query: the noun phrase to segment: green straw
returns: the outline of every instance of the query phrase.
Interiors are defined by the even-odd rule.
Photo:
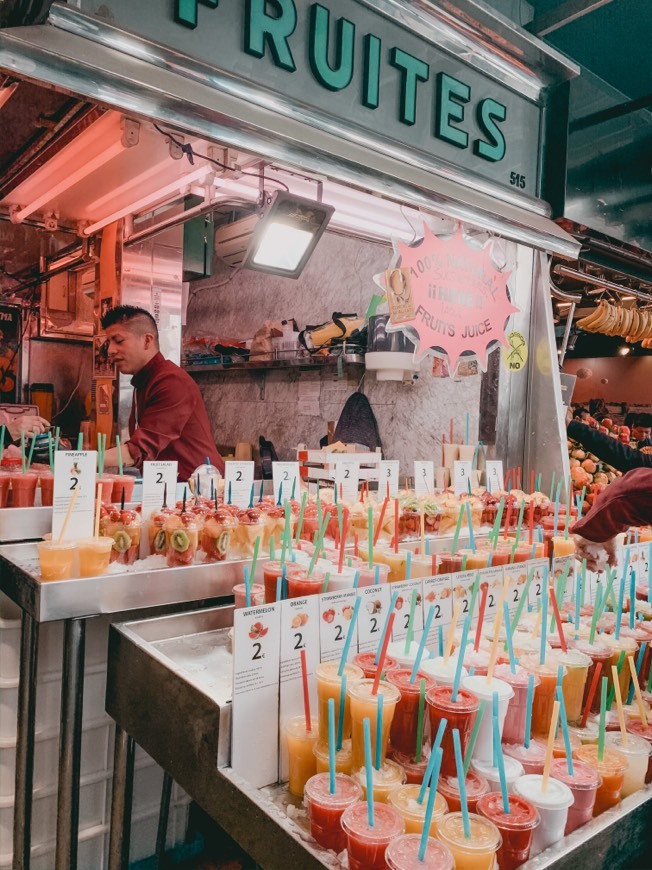
[[[322,594],[325,594],[328,590],[328,586],[330,578],[330,572],[326,572],[323,583],[322,588]]]
[[[300,509],[295,539],[298,546],[299,543],[302,529],[304,518],[307,500],[307,494],[305,491],[302,495],[302,499]]]
[[[6,426],[3,424],[0,431],[0,462],[2,461],[4,450],[4,443],[6,430]]]
[[[383,723],[383,715],[384,697],[382,692],[378,692],[378,699],[376,715],[376,732],[375,737],[376,741],[375,750],[375,765],[376,770],[380,770],[382,766],[382,745]]]
[[[492,531],[489,536],[492,542],[492,548],[495,550],[498,540],[502,518],[505,506],[505,498],[501,497],[496,517]]]
[[[116,434],[116,447],[119,473],[122,477],[123,473],[123,462],[122,457],[120,436]]]
[[[555,486],[556,473],[553,469],[552,476],[551,488],[550,490],[549,501],[551,502],[554,500]]]
[[[314,568],[323,544],[323,540],[330,517],[327,511],[316,539],[314,552],[309,565],[307,573],[307,576],[310,577]]]
[[[255,581],[255,575],[256,567],[260,544],[260,536],[257,536],[254,543],[254,547],[252,559],[251,570],[250,577],[251,575],[251,582],[254,583]]]
[[[371,570],[373,563],[373,508],[369,506],[368,511],[368,566]]]
[[[457,524],[452,543],[451,548],[451,554],[453,555],[456,551],[462,523],[463,518],[465,510],[465,506],[463,503],[460,508]]]
[[[102,477],[104,472],[104,461],[106,440],[106,436],[102,433],[98,433],[98,468],[99,476]]]
[[[34,451],[36,439],[34,435],[31,440],[27,462],[27,469],[29,469],[31,465],[33,459],[33,455]]]
[[[81,431],[78,435],[77,444],[77,451],[79,452],[83,450],[83,434]]]
[[[602,762],[604,758],[605,732],[606,712],[607,689],[608,677],[602,677],[601,682],[601,697],[599,723],[598,750],[598,761]]]
[[[60,427],[57,426],[55,430],[54,445],[54,449],[55,453],[58,451],[60,438]]]
[[[528,574],[525,585],[511,624],[512,635],[515,631],[523,609],[526,601],[528,598],[529,589],[534,575],[534,568],[531,568]]]
[[[404,650],[406,656],[409,652],[413,638],[414,630],[413,631],[417,594],[417,590],[413,588],[412,592],[409,619]]]
[[[418,719],[416,745],[415,761],[418,765],[422,760],[423,743],[424,713],[425,711],[425,701],[426,681],[422,678],[420,681],[420,691],[418,711]]]
[[[536,481],[535,485],[536,489],[537,492],[541,492],[542,480],[542,474],[543,473],[539,472],[536,477]]]
[[[514,550],[518,544],[520,539],[521,531],[523,521],[525,506],[525,500],[522,500],[520,508],[516,530],[515,537],[515,543]]]
[[[346,637],[338,670],[338,676],[342,677],[343,676],[346,663],[354,634],[359,612],[361,601],[361,597],[356,597],[353,611]]]
[[[478,737],[484,714],[487,702],[486,700],[481,700],[469,741],[463,767],[464,775],[465,779],[469,770],[473,754]]]
[[[597,590],[591,624],[589,639],[589,643],[593,644],[595,640],[596,629],[601,607],[602,596],[600,586]]]
[[[24,474],[26,471],[26,467],[25,444],[25,433],[21,431],[21,457],[22,473]]]

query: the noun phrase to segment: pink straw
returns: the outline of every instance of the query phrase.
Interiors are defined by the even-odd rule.
[[[308,685],[307,667],[306,660],[306,652],[303,648],[300,653],[301,666],[303,686],[304,708],[306,727],[306,731],[311,732],[311,722],[310,703]]]
[[[478,652],[483,622],[487,600],[488,594],[488,585],[482,585],[479,613],[479,617],[476,632],[474,646],[474,651]]]
[[[385,635],[377,668],[372,689],[372,695],[377,695],[381,674],[383,670],[389,642],[392,632],[393,624],[395,616],[395,612],[392,612],[389,617],[386,628]]]
[[[340,547],[338,569],[338,573],[342,574],[343,567],[345,544],[346,546],[347,524],[347,518],[345,514],[343,521],[342,534],[340,543]]]

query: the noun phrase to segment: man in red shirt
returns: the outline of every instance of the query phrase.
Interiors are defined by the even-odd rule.
[[[101,322],[108,339],[108,354],[120,373],[133,375],[131,382],[134,388],[129,425],[130,440],[121,446],[123,464],[141,468],[144,460],[178,461],[178,478],[186,481],[198,466],[209,460],[224,475],[224,463],[215,446],[207,413],[198,387],[191,377],[178,366],[163,357],[159,350],[158,330],[154,318],[144,309],[125,305],[112,309],[102,317]],[[105,466],[118,465],[117,448],[106,451]]]
[[[587,558],[587,565],[590,570],[600,570],[608,563],[614,566],[616,559],[616,536],[631,526],[649,525],[652,521],[652,468],[637,468],[611,483],[596,501],[593,507],[582,520],[575,524],[573,531],[576,545],[576,554],[579,559]]]

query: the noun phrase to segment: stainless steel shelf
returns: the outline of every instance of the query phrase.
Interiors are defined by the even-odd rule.
[[[226,364],[207,364],[183,365],[184,370],[191,374],[215,372],[264,371],[287,370],[308,370],[323,369],[337,366],[339,358],[335,356],[319,357],[314,356],[300,359],[283,360],[279,359],[267,361]],[[364,357],[354,361],[342,360],[344,365],[364,365]]]

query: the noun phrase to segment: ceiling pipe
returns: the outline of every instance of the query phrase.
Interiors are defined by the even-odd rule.
[[[652,295],[605,280],[599,277],[584,273],[566,266],[560,265],[556,265],[553,270],[555,274],[564,277],[570,278],[598,286],[603,289],[609,290],[620,294],[629,295],[648,303],[652,303]],[[596,291],[589,291],[587,295],[597,295],[601,290]]]

